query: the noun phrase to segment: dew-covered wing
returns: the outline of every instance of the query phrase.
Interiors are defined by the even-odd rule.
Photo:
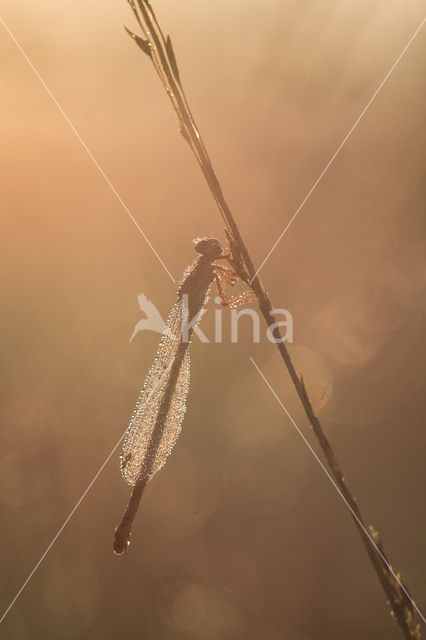
[[[121,469],[123,477],[131,486],[139,480],[149,480],[163,466],[179,435],[185,411],[190,377],[190,360],[188,343],[182,343],[182,306],[179,300],[173,308],[168,318],[153,365],[149,371],[125,436],[121,458]]]

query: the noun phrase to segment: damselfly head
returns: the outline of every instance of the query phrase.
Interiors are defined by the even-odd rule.
[[[196,251],[202,255],[205,256],[211,260],[214,260],[222,256],[223,252],[222,247],[220,243],[216,238],[212,237],[203,237],[201,238],[197,238],[193,240],[193,245]]]

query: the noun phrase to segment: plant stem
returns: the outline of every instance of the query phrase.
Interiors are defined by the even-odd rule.
[[[270,298],[255,268],[246,245],[224,196],[201,135],[192,114],[181,83],[180,76],[170,38],[165,39],[149,0],[137,0],[140,16],[133,0],[128,1],[141,27],[146,40],[129,32],[139,46],[151,59],[171,101],[180,124],[180,131],[194,153],[225,223],[225,229],[234,254],[233,265],[238,274],[254,290],[262,314],[269,328],[276,323]],[[355,498],[349,488],[335,454],[314,411],[302,378],[298,376],[279,330],[276,325],[272,331],[278,348],[312,428],[333,476],[351,512],[352,518],[366,548],[369,557],[384,591],[392,613],[407,640],[420,640],[420,629],[416,621],[413,602],[399,575],[395,573],[388,561],[376,531],[371,527],[365,525]]]

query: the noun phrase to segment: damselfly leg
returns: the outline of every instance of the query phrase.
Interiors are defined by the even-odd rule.
[[[230,269],[226,268],[221,265],[215,265],[216,269],[215,278],[216,287],[223,306],[231,308],[236,308],[245,304],[248,304],[256,301],[256,298],[252,291],[247,291],[237,296],[230,298],[226,297],[224,286],[224,281],[233,287],[237,283],[238,277],[236,273]]]

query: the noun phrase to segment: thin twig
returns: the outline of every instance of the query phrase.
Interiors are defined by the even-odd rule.
[[[191,111],[181,82],[180,75],[170,37],[165,38],[149,0],[137,0],[139,13],[133,0],[128,0],[144,35],[144,39],[127,30],[143,52],[149,56],[165,88],[179,121],[179,130],[195,155],[224,221],[226,234],[231,245],[233,257],[232,262],[237,273],[253,290],[257,298],[262,315],[275,338],[276,343],[303,407],[336,482],[352,511],[352,518],[365,546],[370,559],[385,593],[391,612],[407,640],[420,640],[420,625],[416,622],[413,604],[408,591],[402,582],[400,575],[394,572],[385,553],[378,534],[373,527],[368,527],[369,535],[355,498],[350,490],[334,452],[313,409],[302,378],[298,376],[276,323],[270,298],[260,278],[256,273],[253,262],[224,196],[201,135]]]

